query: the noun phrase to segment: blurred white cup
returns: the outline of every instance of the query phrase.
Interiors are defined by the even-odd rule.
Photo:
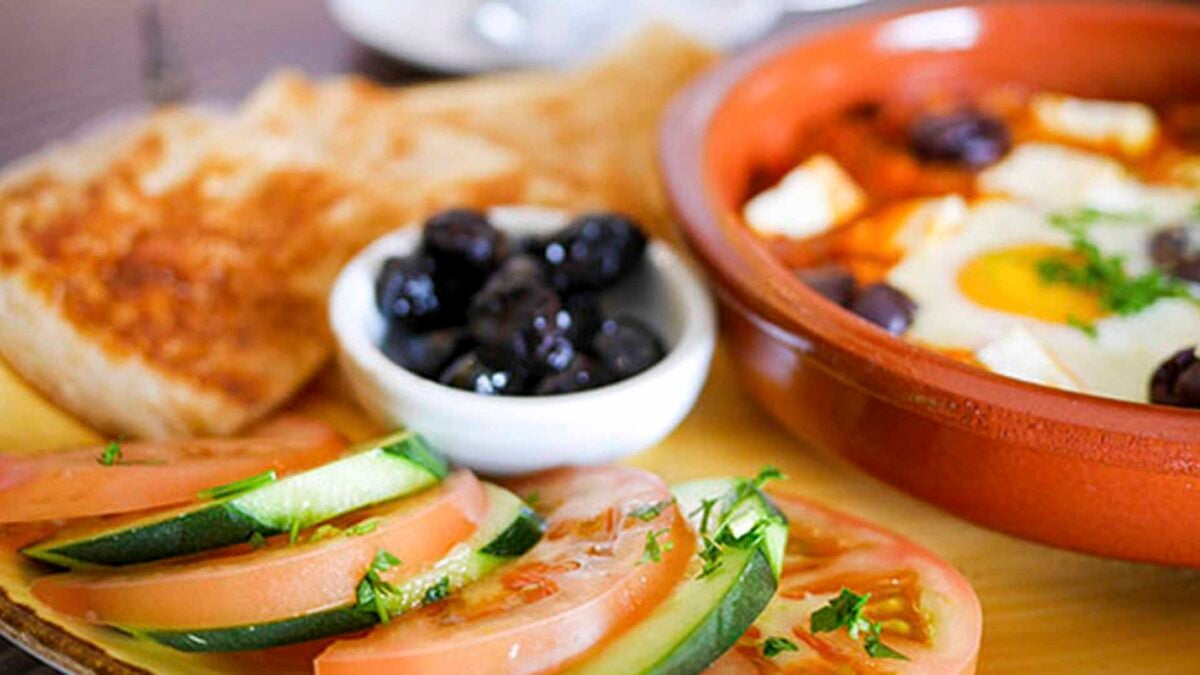
[[[716,48],[725,50],[752,40],[769,30],[785,12],[826,10],[860,3],[866,0],[437,0],[329,0],[330,10],[337,21],[357,39],[393,56],[447,72],[477,72],[497,69],[534,66],[567,67],[589,59],[653,22],[667,23]]]

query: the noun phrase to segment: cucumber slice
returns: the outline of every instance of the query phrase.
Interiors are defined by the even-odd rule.
[[[308,527],[366,506],[416,492],[439,482],[448,472],[446,461],[431,450],[418,435],[404,431],[356,447],[341,459],[232,496],[145,515],[136,515],[65,531],[21,550],[24,556],[67,568],[124,565],[180,556],[245,542],[255,533],[266,536]]]
[[[673,489],[679,508],[699,531],[700,507],[704,500],[716,499],[721,506],[731,509],[728,521],[734,535],[740,535],[764,517],[770,521],[757,545],[746,549],[727,547],[716,571],[702,578],[694,574],[684,580],[653,613],[572,671],[577,674],[600,675],[611,673],[673,674],[701,672],[733,645],[766,607],[777,590],[787,536],[786,520],[764,494],[756,490],[740,501],[729,506],[727,496],[735,494],[737,480],[715,479],[684,484]]]
[[[484,485],[489,500],[487,516],[473,535],[428,569],[400,584],[397,593],[386,597],[387,614],[395,616],[441,598],[480,578],[511,558],[521,555],[538,542],[542,534],[542,522],[522,501],[506,490],[490,484]],[[374,610],[348,605],[272,622],[221,628],[161,631],[145,627],[117,627],[124,631],[183,651],[196,652],[220,652],[263,649],[362,630],[377,624],[380,619]]]

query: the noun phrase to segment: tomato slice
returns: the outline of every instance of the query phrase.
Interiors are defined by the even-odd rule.
[[[711,668],[709,674],[730,675],[761,673],[888,673],[932,675],[973,674],[981,637],[982,619],[979,601],[966,579],[939,557],[913,543],[872,524],[780,492],[772,492],[772,498],[789,519],[789,539],[778,595],[738,644]],[[810,633],[811,614],[837,596],[842,588],[871,596],[864,613],[867,619],[881,623],[883,643],[906,656],[909,660],[873,658],[845,631]],[[769,637],[786,637],[797,647],[796,651],[782,651],[768,659],[761,650]]]
[[[612,467],[558,470],[522,481],[514,487],[519,495],[537,495],[536,504],[547,519],[546,536],[523,557],[446,600],[394,621],[359,640],[338,641],[314,662],[317,675],[368,675],[388,673],[530,673],[559,669],[634,624],[664,599],[682,578],[695,549],[689,526],[672,503],[669,488],[657,477],[641,470]],[[665,502],[659,515],[631,516],[634,509]],[[660,545],[657,563],[646,552],[651,540]]]
[[[124,513],[194,501],[199,491],[273,469],[282,475],[319,465],[336,458],[345,447],[341,438],[332,428],[320,422],[290,416],[267,424],[241,439],[193,439],[159,442],[121,443],[121,460],[107,467],[98,461],[106,446],[97,446],[47,454],[0,457],[0,524]]]
[[[112,571],[78,572],[41,577],[32,584],[33,594],[54,610],[76,618],[125,627],[164,629],[239,626],[293,617],[354,602],[356,587],[377,553],[383,549],[399,558],[403,563],[385,577],[394,581],[440,559],[454,546],[471,535],[487,510],[487,498],[481,484],[470,472],[458,472],[440,486],[410,498],[395,501],[360,512],[338,523],[345,525],[373,520],[374,528],[362,534],[333,536],[313,541],[309,531],[294,546],[287,535],[275,536],[256,552],[241,546],[218,554],[171,563],[154,563]]]

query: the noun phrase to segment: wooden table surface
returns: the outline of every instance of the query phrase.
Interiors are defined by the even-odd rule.
[[[791,474],[793,488],[816,499],[884,523],[934,549],[964,571],[979,592],[984,606],[985,633],[980,665],[981,673],[1200,673],[1200,655],[1196,635],[1200,625],[1200,572],[1109,561],[1055,550],[986,531],[933,509],[791,440],[755,408],[738,389],[728,361],[719,356],[710,384],[692,416],[666,444],[634,460],[673,480],[733,470],[751,472],[765,461],[778,464]],[[0,20],[0,162],[6,162],[67,133],[101,113],[143,101],[136,0],[6,0]],[[335,27],[318,0],[181,0],[163,3],[168,37],[177,43],[194,99],[235,101],[275,68],[290,65],[317,74],[357,71],[387,82],[408,82],[432,76],[359,48]],[[13,648],[0,646],[0,674],[52,672]]]

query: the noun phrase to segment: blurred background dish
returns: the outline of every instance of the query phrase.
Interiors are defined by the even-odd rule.
[[[385,53],[440,71],[466,73],[518,67],[564,67],[583,62],[620,43],[651,23],[664,22],[718,49],[728,49],[742,45],[769,31],[786,12],[817,12],[863,4],[869,0],[443,0],[435,4],[416,0],[329,0],[330,13],[349,34]]]

